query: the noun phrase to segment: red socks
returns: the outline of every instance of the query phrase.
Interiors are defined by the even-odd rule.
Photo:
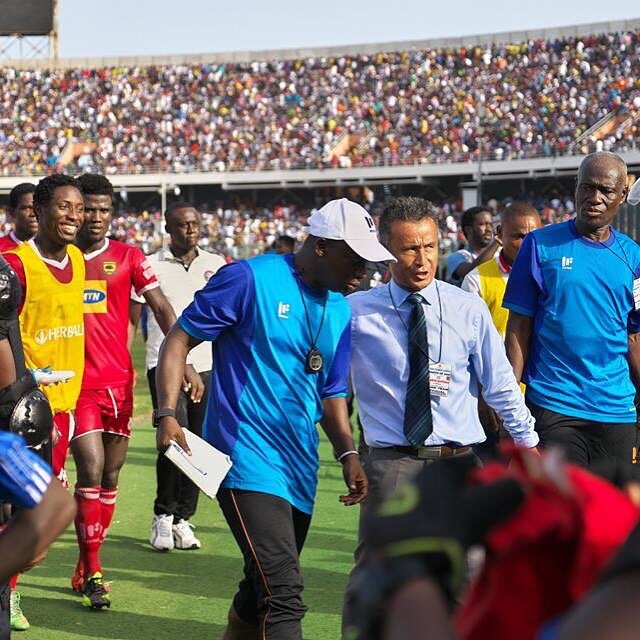
[[[89,488],[76,486],[74,495],[77,506],[77,514],[75,520],[75,526],[80,552],[80,556],[84,565],[85,575],[92,576],[95,572],[102,571],[99,558],[99,551],[102,540],[101,505],[99,500],[100,494],[100,487]]]
[[[107,489],[101,488],[99,497],[101,508],[101,515],[102,535],[101,542],[103,542],[106,536],[114,515],[118,489]]]
[[[106,489],[99,487],[86,488],[76,486],[75,495],[77,506],[77,513],[75,521],[76,532],[80,551],[79,566],[84,565],[84,575],[90,576],[97,572],[102,572],[102,568],[99,555],[101,546],[105,539],[114,514],[117,494],[117,489]]]

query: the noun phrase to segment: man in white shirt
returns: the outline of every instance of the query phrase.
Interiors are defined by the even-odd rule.
[[[169,247],[149,256],[149,260],[165,295],[171,304],[177,316],[191,303],[194,295],[226,261],[218,255],[198,250],[197,246],[201,227],[200,213],[190,204],[185,202],[175,202],[170,205],[165,213],[166,229],[172,242]],[[188,519],[197,511],[198,488],[161,453],[157,459],[157,488],[150,541],[153,548],[159,551],[169,551],[174,548],[185,549],[200,549],[201,543],[194,535]],[[211,346],[204,343],[191,350],[187,363],[194,370],[184,385],[177,412],[177,418],[180,424],[200,436],[207,403],[200,401],[208,389],[212,364]],[[154,409],[158,409],[155,378],[155,374],[159,351],[164,335],[151,315],[147,324],[146,360],[147,376]],[[139,317],[141,309],[140,300],[134,297],[132,316],[135,322]]]
[[[477,403],[481,384],[486,401],[498,414],[517,446],[534,449],[539,441],[533,427],[535,422],[526,406],[498,334],[485,304],[476,296],[436,279],[438,255],[438,231],[436,214],[431,204],[422,198],[402,197],[391,200],[381,217],[379,226],[380,240],[397,260],[390,265],[391,282],[368,291],[349,295],[348,300],[352,312],[351,331],[352,347],[350,372],[368,451],[364,465],[369,481],[369,497],[361,506],[359,541],[355,552],[356,564],[360,564],[369,548],[363,536],[363,524],[385,499],[389,498],[401,484],[433,460],[472,454],[472,447],[486,439],[478,418]],[[344,614],[347,618],[353,587],[351,582],[347,589]]]

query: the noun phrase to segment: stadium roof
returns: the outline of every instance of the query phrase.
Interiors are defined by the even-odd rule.
[[[280,49],[256,51],[244,51],[152,56],[95,57],[79,58],[61,58],[55,64],[50,59],[3,61],[2,65],[28,69],[63,68],[96,68],[118,66],[140,66],[211,63],[244,63],[249,62],[338,56],[429,49],[448,47],[455,48],[491,44],[502,44],[524,42],[533,39],[553,39],[565,37],[579,37],[588,35],[640,30],[640,17],[626,20],[589,23],[557,27],[481,34],[434,39],[359,44],[319,48]]]

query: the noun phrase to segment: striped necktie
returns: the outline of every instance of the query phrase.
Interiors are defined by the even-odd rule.
[[[410,368],[406,396],[403,428],[406,439],[414,447],[423,446],[426,439],[433,432],[433,419],[431,407],[431,398],[429,382],[429,364],[426,320],[422,304],[424,300],[420,293],[411,293],[407,299],[412,305],[408,328],[408,351]]]

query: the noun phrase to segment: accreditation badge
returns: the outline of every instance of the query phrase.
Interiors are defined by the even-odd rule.
[[[450,364],[442,363],[429,363],[429,385],[431,395],[437,397],[448,397],[452,374],[452,367]]]
[[[635,278],[633,281],[633,289],[634,307],[636,311],[640,310],[640,278]]]

